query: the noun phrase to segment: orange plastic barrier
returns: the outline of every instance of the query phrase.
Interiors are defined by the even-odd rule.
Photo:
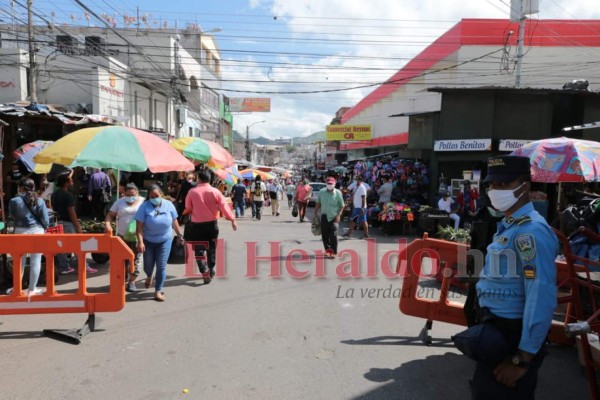
[[[95,321],[94,314],[98,312],[118,312],[125,306],[125,262],[130,261],[130,273],[134,273],[133,253],[121,239],[110,235],[86,234],[16,235],[0,235],[0,253],[12,255],[13,261],[13,292],[9,295],[0,295],[0,315],[21,314],[76,313],[88,313],[90,317],[84,328],[75,332],[67,331],[67,339],[78,343],[83,335],[94,330]],[[54,256],[63,253],[74,253],[78,259],[78,290],[74,293],[57,293],[53,279],[46,279],[47,292],[40,295],[28,296],[21,286],[21,256],[29,253],[43,253],[46,259],[46,277],[54,276],[55,265]],[[85,253],[110,253],[110,285],[107,293],[87,293]],[[64,334],[56,331],[44,331],[47,335],[60,336]]]
[[[397,272],[404,276],[401,300],[399,306],[401,312],[407,315],[428,319],[429,330],[431,326],[431,321],[437,321],[460,325],[468,325],[463,312],[463,304],[447,299],[452,278],[452,268],[461,269],[467,267],[458,264],[460,256],[466,257],[468,245],[429,238],[426,232],[422,239],[416,239],[405,248],[403,253],[399,257]],[[435,277],[438,272],[442,273],[442,279],[439,299],[433,299],[418,297],[420,287],[419,282],[422,277]],[[430,259],[431,271],[423,271],[423,262],[425,258]]]

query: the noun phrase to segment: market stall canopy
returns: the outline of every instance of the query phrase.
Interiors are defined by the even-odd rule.
[[[272,174],[258,170],[259,169],[246,169],[239,171],[243,178],[246,179],[254,180],[257,176],[261,176],[261,179],[264,180],[274,179],[274,177]]]
[[[217,143],[199,138],[187,137],[189,138],[180,138],[170,143],[172,147],[180,152],[186,157],[192,160],[207,164],[216,168],[221,168],[230,167],[236,162],[230,153]]]
[[[227,184],[231,186],[237,183],[238,179],[237,177],[236,177],[230,172],[224,169],[223,169],[211,167],[210,168],[217,177]]]
[[[42,150],[55,142],[52,141],[37,140],[23,145],[19,147],[13,151],[13,156],[16,162],[22,163],[29,172],[33,172],[36,168],[36,164],[33,159],[35,155],[36,155]],[[50,165],[48,165],[48,170],[50,169]]]
[[[593,141],[581,140],[564,137],[539,140],[528,143],[519,149],[512,152],[511,155],[529,157],[531,165],[531,175],[534,182],[556,183],[565,182],[593,182],[600,181],[600,143]]]
[[[38,153],[34,158],[34,162],[44,164],[54,163],[72,167],[79,166],[101,168],[110,168],[130,172],[142,172],[148,170],[155,173],[194,170],[194,165],[165,141],[153,134],[133,128],[121,126],[106,126],[100,127],[80,129],[65,136]]]

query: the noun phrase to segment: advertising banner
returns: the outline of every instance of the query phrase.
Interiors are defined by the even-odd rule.
[[[229,112],[270,112],[271,100],[270,98],[229,98]]]
[[[372,139],[372,129],[371,125],[326,125],[326,141],[363,141]]]

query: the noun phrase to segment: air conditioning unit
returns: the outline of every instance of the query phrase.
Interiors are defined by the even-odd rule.
[[[106,50],[106,42],[104,38],[99,36],[85,36],[85,55],[100,56],[106,55],[107,51]]]
[[[68,35],[56,35],[56,44],[57,50],[64,54],[71,55],[77,54],[78,50],[77,48],[79,43],[75,37]]]

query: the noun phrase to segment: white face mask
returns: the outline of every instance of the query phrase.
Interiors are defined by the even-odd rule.
[[[525,182],[518,187],[514,189],[507,189],[503,190],[495,189],[490,189],[487,193],[493,207],[499,211],[503,212],[508,210],[515,205],[518,200],[524,193],[524,192],[518,197],[515,196],[514,192],[520,189],[525,183]]]
[[[327,190],[332,191],[334,189],[335,185],[331,184],[327,184],[327,186],[326,184]]]

